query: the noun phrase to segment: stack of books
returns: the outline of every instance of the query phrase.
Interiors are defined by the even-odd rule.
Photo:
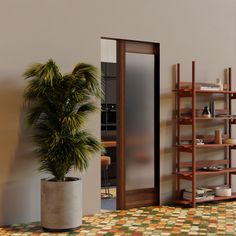
[[[214,190],[210,188],[199,187],[197,188],[196,189],[196,194],[195,199],[198,200],[210,200],[214,199],[215,195],[215,194]],[[190,188],[186,189],[185,189],[183,193],[183,199],[190,200],[192,200],[192,189]]]
[[[221,90],[221,86],[217,84],[211,84],[203,83],[205,84],[201,84],[199,89],[201,90],[208,91],[220,91]]]

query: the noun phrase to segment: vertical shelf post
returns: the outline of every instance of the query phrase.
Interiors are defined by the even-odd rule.
[[[228,105],[229,115],[232,115],[232,94],[228,94],[228,99],[229,103]],[[231,91],[231,68],[232,67],[228,68],[228,90]],[[231,147],[227,147],[229,148],[228,161],[229,159],[229,168],[233,167],[232,166],[231,157],[232,148]],[[231,138],[232,128],[231,129],[232,122],[233,121],[229,120],[229,133],[228,131],[229,138]],[[232,183],[231,180],[231,175],[229,172],[229,187],[231,188]]]
[[[176,103],[177,111],[177,118],[176,122],[177,140],[177,145],[180,145],[180,123],[179,125],[180,117],[180,97],[178,93],[176,93],[176,97],[177,105]],[[180,65],[178,62],[177,67],[177,80],[176,82],[177,86],[177,90],[180,90]],[[177,151],[176,169],[178,173],[180,170],[180,153],[179,148],[177,148]],[[180,180],[178,175],[177,178],[177,198],[180,198]]]
[[[196,90],[195,71],[195,61],[192,61],[192,207],[195,207],[196,205]]]

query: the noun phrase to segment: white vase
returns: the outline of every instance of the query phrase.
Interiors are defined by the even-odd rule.
[[[216,84],[219,85],[221,91],[223,91],[223,86],[222,82],[220,78],[217,78],[216,80]]]
[[[79,227],[82,223],[82,181],[77,178],[67,178],[67,181],[61,182],[50,181],[47,179],[42,179],[41,182],[41,224],[44,229],[50,231],[65,231],[74,229]]]

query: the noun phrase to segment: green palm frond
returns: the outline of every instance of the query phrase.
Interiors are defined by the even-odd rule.
[[[25,98],[29,100],[34,100],[44,95],[46,90],[45,86],[44,85],[43,87],[41,81],[37,78],[35,78],[29,81],[28,82],[25,92]]]
[[[89,103],[82,104],[78,109],[77,114],[85,114],[97,111],[98,109],[98,108],[94,103],[88,102]]]
[[[69,115],[64,117],[62,120],[62,126],[66,131],[67,129],[71,132],[76,133],[76,132],[78,129],[78,127],[83,125],[85,121],[85,117],[84,116],[80,114],[75,114],[73,113]]]
[[[39,74],[43,66],[43,64],[39,63],[35,63],[31,65],[24,73],[25,80],[26,79],[34,77],[38,77]]]
[[[29,125],[31,126],[37,122],[37,121],[40,117],[43,112],[44,111],[42,111],[40,106],[36,106],[32,105],[31,109],[28,111],[27,118]]]
[[[39,63],[35,63],[30,66],[25,72],[24,75],[25,79],[28,79],[34,77],[41,80],[42,83],[48,84],[48,83],[52,84],[54,79],[56,79],[61,78],[61,74],[60,74],[58,66],[56,65],[54,61],[50,59],[47,63],[43,64]]]
[[[76,77],[82,82],[91,94],[97,97],[101,97],[102,96],[102,92],[100,84],[97,78],[101,78],[101,76],[97,68],[92,65],[84,63],[81,63],[77,64],[72,72],[72,74]]]
[[[40,161],[40,171],[49,172],[54,176],[56,180],[64,180],[67,173],[73,168],[82,171],[87,169],[91,154],[104,151],[103,147],[99,141],[89,133],[83,129],[88,114],[97,110],[99,110],[91,97],[100,98],[102,93],[100,83],[100,75],[95,66],[83,63],[79,63],[70,74],[62,75],[58,67],[54,61],[50,60],[44,64],[36,63],[31,66],[25,71],[24,76],[27,81],[27,86],[25,92],[25,100],[28,101],[28,107],[27,120],[33,132],[33,137],[35,144],[35,151]]]

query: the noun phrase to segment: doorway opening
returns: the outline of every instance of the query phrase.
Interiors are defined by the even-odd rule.
[[[101,209],[104,211],[112,210],[116,210],[116,206],[117,168],[117,154],[116,150],[117,132],[117,114],[116,110],[117,104],[117,63],[116,50],[117,46],[116,44],[116,40],[106,39],[101,39],[101,62],[102,84],[102,88],[104,92],[104,95],[101,102],[101,138],[104,145],[106,149],[106,153],[101,158]]]
[[[126,209],[134,207],[140,207],[160,204],[160,161],[159,157],[160,147],[159,139],[160,129],[159,125],[160,121],[159,113],[160,101],[160,45],[156,43],[143,42],[117,39],[109,39],[101,38],[101,59],[102,85],[104,93],[104,97],[101,103],[101,138],[107,152],[101,158],[101,201],[102,210],[107,210]]]

